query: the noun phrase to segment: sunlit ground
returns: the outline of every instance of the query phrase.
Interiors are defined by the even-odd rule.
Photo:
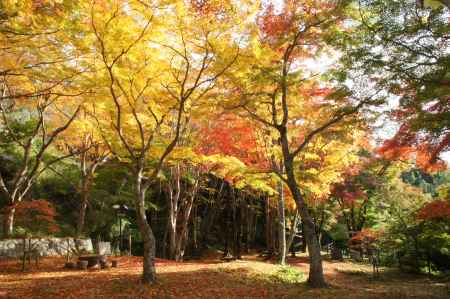
[[[38,270],[32,263],[25,272],[21,272],[21,265],[19,261],[0,261],[0,298],[347,298],[449,298],[448,282],[428,279],[424,276],[416,276],[401,274],[396,271],[383,269],[378,277],[373,277],[371,267],[349,262],[324,262],[325,271],[330,288],[319,290],[308,288],[305,283],[308,267],[306,258],[302,257],[287,260],[294,268],[286,269],[269,262],[265,262],[255,256],[244,256],[244,261],[225,262],[215,259],[181,263],[162,260],[157,261],[158,282],[153,286],[143,286],[139,281],[141,270],[141,257],[118,257],[120,267],[103,270],[95,269],[84,271],[63,269],[64,258],[49,258],[42,260]]]

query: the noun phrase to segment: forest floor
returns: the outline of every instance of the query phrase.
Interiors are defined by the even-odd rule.
[[[119,267],[104,270],[94,269],[84,271],[63,269],[64,258],[47,258],[42,260],[38,270],[33,264],[25,272],[21,272],[21,265],[19,261],[0,261],[0,298],[164,298],[326,298],[449,298],[448,282],[430,279],[425,276],[417,276],[402,274],[394,270],[382,269],[378,277],[373,277],[371,266],[349,262],[324,262],[325,275],[330,287],[325,289],[309,289],[305,282],[308,270],[307,257],[289,258],[288,262],[292,267],[281,267],[270,261],[264,261],[256,256],[245,256],[242,261],[224,262],[217,259],[210,259],[180,263],[157,259],[158,282],[153,286],[143,286],[139,281],[143,259],[136,257],[118,257]]]

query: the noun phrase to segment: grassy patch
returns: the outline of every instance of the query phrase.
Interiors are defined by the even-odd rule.
[[[270,275],[270,279],[276,282],[284,283],[289,284],[293,284],[302,283],[306,282],[306,278],[304,274],[294,267],[290,266],[281,266],[280,268]]]

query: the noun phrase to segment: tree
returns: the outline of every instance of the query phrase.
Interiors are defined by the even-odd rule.
[[[152,229],[147,221],[145,199],[147,191],[157,177],[170,153],[174,150],[187,123],[191,112],[201,101],[210,97],[217,81],[233,64],[237,57],[237,46],[231,35],[226,33],[229,28],[226,24],[229,20],[193,14],[190,5],[181,1],[148,5],[141,1],[120,1],[113,4],[94,4],[91,8],[90,18],[96,54],[100,61],[98,77],[104,82],[99,92],[104,100],[102,109],[96,109],[97,117],[104,139],[112,154],[128,166],[133,175],[135,190],[135,206],[140,232],[144,242],[144,262],[143,283],[153,283],[156,278],[154,262],[155,250],[155,239]],[[100,115],[109,115],[110,121]]]
[[[13,234],[15,205],[21,202],[38,177],[53,164],[68,157],[68,155],[50,158],[46,155],[61,133],[68,128],[78,114],[80,97],[84,92],[79,86],[78,75],[83,72],[76,63],[79,53],[75,47],[73,51],[65,50],[60,46],[73,34],[71,25],[64,22],[65,18],[70,18],[71,6],[52,5],[47,3],[34,3],[30,1],[24,1],[16,4],[9,2],[1,4],[2,18],[0,25],[0,38],[4,46],[0,50],[0,110],[1,118],[0,123],[2,147],[17,148],[19,166],[7,181],[0,172],[0,195],[5,199],[9,207],[4,218],[4,234],[7,236]]]
[[[383,160],[378,160],[373,157],[360,157],[359,163],[349,166],[343,174],[343,181],[338,183],[334,184],[331,196],[338,206],[340,214],[342,214],[344,220],[351,238],[365,227],[370,224],[370,215],[373,210],[378,208],[377,191],[384,182],[382,175],[386,170],[383,164]]]
[[[54,233],[59,231],[55,218],[56,214],[54,207],[48,201],[44,200],[29,200],[31,201],[20,202],[16,207],[16,211],[17,225],[23,230],[25,234],[32,234],[40,236],[43,236]]]
[[[372,82],[373,88],[385,91],[391,95],[390,117],[398,126],[397,134],[385,142],[380,150],[388,159],[409,158],[415,154],[418,165],[424,169],[434,169],[445,168],[443,161],[439,158],[441,154],[449,149],[450,135],[448,119],[450,115],[448,104],[449,84],[449,67],[448,20],[449,7],[448,1],[417,1],[409,0],[395,1],[372,0],[358,2],[352,19],[354,26],[349,26],[348,31],[336,40],[345,41],[342,59],[347,73],[351,77],[356,73],[363,74]]]
[[[3,123],[6,129],[2,132],[1,139],[3,144],[7,147],[13,145],[18,149],[20,165],[16,170],[13,176],[9,181],[5,181],[0,173],[0,188],[4,197],[7,199],[8,208],[4,221],[4,234],[9,237],[13,232],[13,225],[14,221],[15,205],[22,201],[38,177],[47,169],[52,165],[72,155],[69,154],[51,158],[45,155],[47,151],[61,133],[68,128],[80,110],[76,109],[67,119],[62,119],[60,125],[58,124],[51,126],[51,121],[48,119],[50,110],[56,99],[47,96],[39,99],[34,111],[28,111],[25,109],[8,113],[3,105],[0,112],[3,117]],[[20,120],[20,114],[24,114],[31,118],[25,123],[25,127],[21,127]],[[33,113],[37,113],[37,117],[33,118]],[[53,121],[57,117],[53,117]]]
[[[321,86],[314,75],[303,64],[307,58],[316,56],[320,50],[326,47],[324,32],[332,35],[338,29],[337,25],[342,18],[342,13],[346,2],[334,2],[322,1],[313,3],[287,0],[281,13],[276,13],[273,6],[268,6],[263,12],[259,21],[259,31],[252,36],[252,47],[251,60],[245,62],[249,65],[247,77],[240,75],[234,91],[234,101],[229,101],[223,104],[229,108],[242,109],[252,118],[258,121],[276,135],[282,155],[285,174],[278,173],[279,177],[288,185],[303,221],[310,259],[309,284],[314,287],[324,287],[326,284],[324,279],[319,245],[315,231],[315,226],[295,173],[294,163],[297,158],[309,145],[312,140],[335,125],[346,120],[351,115],[355,115],[362,106],[370,103],[374,100],[372,96],[350,101],[349,94],[342,90],[334,89],[330,86]],[[313,118],[320,114],[320,118]],[[318,123],[318,119],[325,120]]]
[[[75,158],[78,162],[80,174],[80,181],[77,187],[81,196],[81,200],[76,227],[76,234],[79,238],[83,233],[85,224],[86,212],[89,202],[90,193],[94,182],[94,177],[97,169],[109,160],[110,152],[100,136],[94,119],[86,111],[82,111],[81,115],[74,122],[70,128],[63,133],[62,139],[58,143],[61,149]]]

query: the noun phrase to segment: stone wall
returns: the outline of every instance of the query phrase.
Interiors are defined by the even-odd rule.
[[[104,255],[112,255],[111,246],[110,242],[99,242],[98,247],[98,253]]]
[[[74,238],[31,238],[31,248],[37,250],[41,256],[65,256],[69,252],[74,252],[76,248]],[[23,256],[24,243],[23,239],[4,239],[0,241],[0,258],[17,258]],[[79,249],[89,252],[93,251],[91,239],[77,239]],[[28,249],[29,245],[28,238],[24,249]]]

